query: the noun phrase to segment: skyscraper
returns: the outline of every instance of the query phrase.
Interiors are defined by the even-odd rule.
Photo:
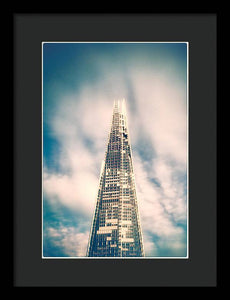
[[[95,212],[90,235],[87,252],[87,257],[140,257],[144,256],[141,228],[138,213],[138,209],[134,174],[132,160],[132,155],[129,136],[125,104],[125,99],[120,100],[115,100],[113,110],[112,122],[104,161],[102,163],[99,186],[96,205]]]

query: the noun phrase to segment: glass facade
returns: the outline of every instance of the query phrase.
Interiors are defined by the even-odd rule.
[[[137,200],[132,160],[132,156],[129,137],[125,104],[125,99],[114,101],[112,121],[105,158],[102,164],[97,200],[94,217],[91,229],[90,237],[87,252],[87,257],[140,257],[144,256],[142,237],[138,212]]]

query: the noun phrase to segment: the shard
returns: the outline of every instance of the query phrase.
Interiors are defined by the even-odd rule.
[[[109,134],[107,147],[104,161],[102,163],[97,200],[90,235],[87,251],[87,257],[143,257],[144,255],[141,228],[139,219],[137,198],[136,191],[131,148],[127,120],[125,104],[125,99],[114,101],[111,129]]]

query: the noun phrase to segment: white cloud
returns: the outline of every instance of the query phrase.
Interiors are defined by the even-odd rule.
[[[183,168],[186,163],[187,145],[186,102],[186,94],[183,88],[165,75],[157,76],[149,72],[145,72],[144,74],[139,74],[132,71],[133,81],[133,87],[136,98],[137,114],[136,119],[138,118],[141,124],[150,137],[155,150],[158,156],[169,157],[177,161],[177,163],[183,164]],[[131,132],[135,135],[134,131]]]
[[[74,227],[67,227],[61,226],[60,228],[56,228],[50,227],[46,229],[46,234],[50,237],[52,238],[52,242],[55,246],[60,248],[66,255],[66,256],[75,257],[82,257],[86,256],[89,232],[81,233],[83,232],[78,232],[78,229]]]
[[[159,252],[158,251],[156,244],[152,241],[152,237],[150,236],[145,236],[144,244],[144,248],[145,256],[148,256],[148,253],[149,255],[150,253],[149,257],[150,256],[152,256],[157,257]]]
[[[154,185],[148,178],[147,174],[142,165],[141,160],[135,159],[136,182],[138,199],[143,230],[144,231],[151,232],[158,236],[170,236],[181,233],[181,228],[176,226],[171,219],[170,212],[166,209],[164,205],[164,201],[167,197],[162,189]]]
[[[71,175],[61,175],[55,174],[46,175],[44,181],[44,195],[55,205],[56,201],[66,206],[71,209],[78,210],[78,211],[87,215],[91,214],[93,207],[93,200],[96,201],[96,196],[98,179],[90,172],[86,172],[78,174],[78,173]]]

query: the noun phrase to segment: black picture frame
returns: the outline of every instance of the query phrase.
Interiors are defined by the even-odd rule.
[[[96,286],[160,287],[189,286],[216,286],[217,281],[216,270],[216,138],[216,106],[217,80],[216,76],[217,26],[217,14],[63,14],[25,14],[15,13],[13,17],[14,25],[14,286],[20,287],[41,286],[65,287]],[[42,170],[41,166],[42,154],[41,142],[42,126],[41,104],[42,99],[41,80],[41,44],[45,41],[184,41],[189,42],[189,259],[175,259],[115,260],[61,259],[44,260],[41,256],[41,243],[42,193],[41,188]]]

